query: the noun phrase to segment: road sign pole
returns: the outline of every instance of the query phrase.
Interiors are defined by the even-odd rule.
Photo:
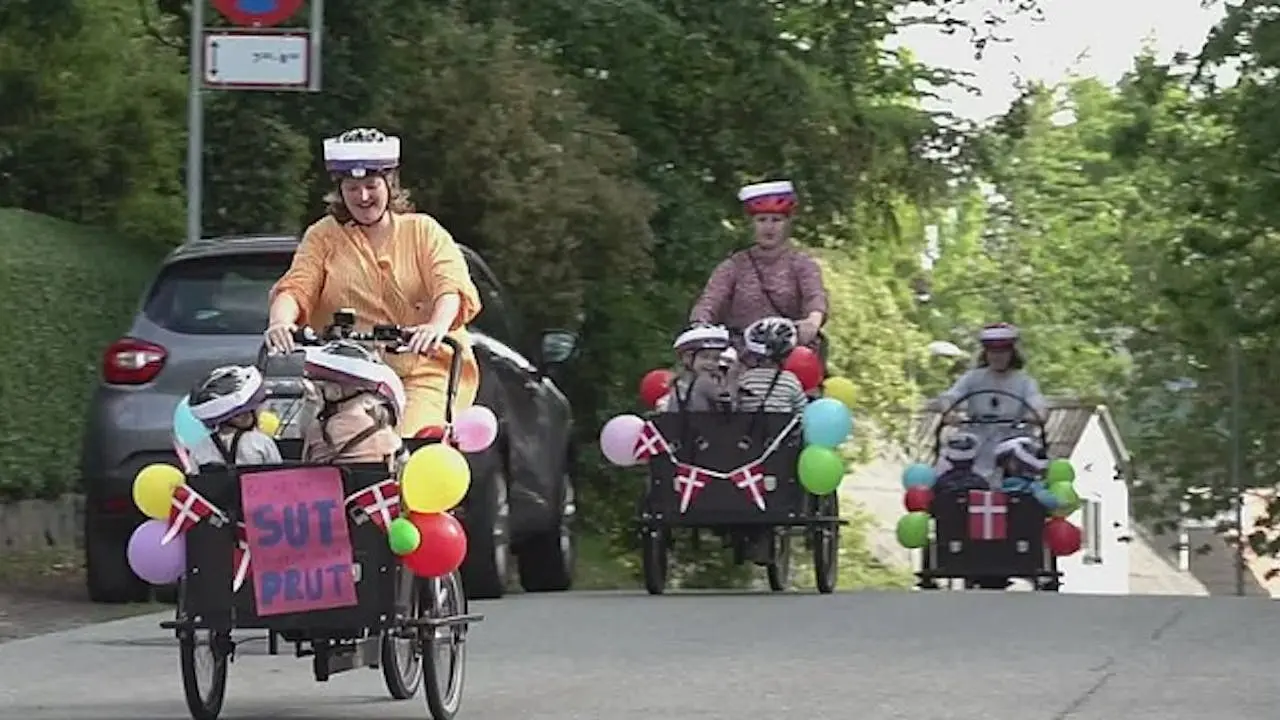
[[[206,0],[192,0],[191,6],[187,157],[186,178],[187,210],[187,242],[199,240],[202,233],[203,152],[204,115],[202,81],[204,8]]]
[[[310,76],[309,91],[316,92],[321,91],[322,73],[321,53],[322,49],[324,17],[324,0],[311,0],[310,7]]]

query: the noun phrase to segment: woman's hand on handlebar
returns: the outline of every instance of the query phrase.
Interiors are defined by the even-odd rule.
[[[403,332],[407,340],[406,347],[409,352],[416,354],[429,354],[436,349],[448,333],[448,328],[439,326],[432,323],[425,323],[420,325],[404,328]]]
[[[290,353],[294,351],[295,347],[294,337],[298,330],[297,326],[292,323],[276,323],[268,326],[264,334],[264,340],[269,350],[276,353]]]

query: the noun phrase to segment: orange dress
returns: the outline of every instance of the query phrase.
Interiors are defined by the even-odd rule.
[[[455,411],[473,404],[479,384],[479,370],[465,326],[481,312],[481,302],[462,253],[449,232],[428,214],[392,214],[393,237],[380,254],[373,251],[357,224],[342,225],[329,215],[308,227],[286,274],[271,288],[270,299],[287,292],[302,309],[298,324],[307,324],[319,329],[329,324],[334,312],[347,307],[356,310],[358,331],[367,331],[376,324],[420,325],[430,317],[436,298],[452,292],[460,297],[460,311],[449,333],[462,346],[462,362]],[[425,426],[443,424],[447,376],[452,350],[441,345],[431,356],[387,354],[383,358],[404,381],[407,404],[399,429],[403,436],[411,436]]]

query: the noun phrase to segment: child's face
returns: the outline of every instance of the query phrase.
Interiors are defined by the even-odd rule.
[[[247,412],[236,416],[228,420],[225,424],[239,430],[248,430],[257,426],[257,417],[256,412]]]
[[[691,369],[696,373],[703,374],[716,372],[719,368],[721,351],[717,350],[702,350],[692,354]]]

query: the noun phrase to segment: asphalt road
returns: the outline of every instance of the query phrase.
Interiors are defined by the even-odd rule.
[[[469,674],[461,720],[741,720],[794,717],[809,720],[992,720],[1274,720],[1280,712],[1280,684],[1274,664],[1280,653],[1280,607],[1267,600],[1223,598],[1091,597],[1024,593],[940,592],[839,594],[833,596],[580,594],[516,597],[475,606],[489,616],[470,635]],[[142,720],[187,717],[181,691],[176,650],[154,614],[0,645],[0,718],[30,720]],[[423,701],[390,702],[377,672],[356,670],[319,685],[311,681],[309,661],[265,656],[264,644],[245,645],[232,668],[225,718],[264,719],[424,718]]]

